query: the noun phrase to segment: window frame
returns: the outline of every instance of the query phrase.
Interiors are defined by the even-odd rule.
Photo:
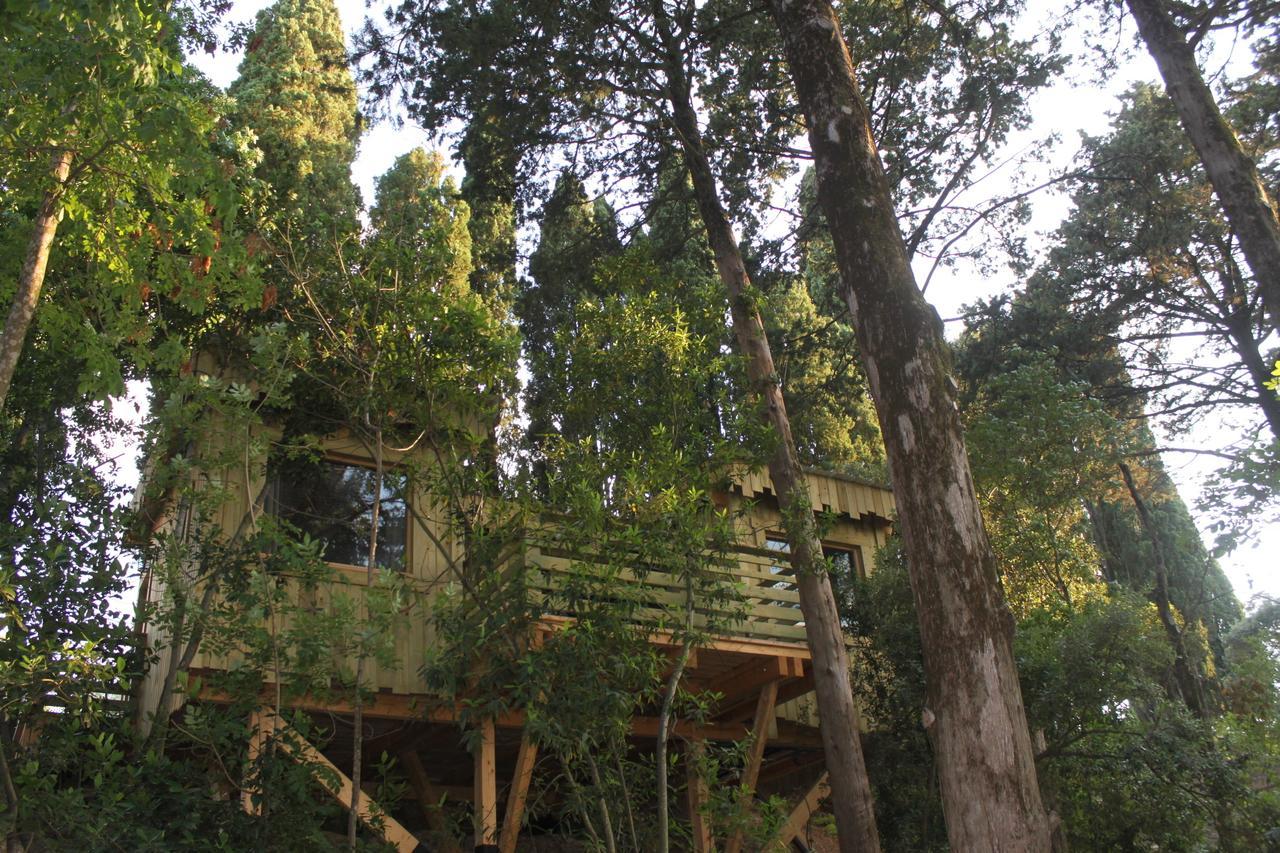
[[[834,540],[820,539],[824,560],[830,556],[829,552],[837,552],[849,554],[854,573],[858,580],[863,581],[867,580],[868,574],[862,545],[858,543],[839,542]],[[789,564],[790,548],[789,543],[783,532],[766,530],[764,550],[788,555]],[[774,572],[779,577],[794,577],[794,568],[787,572]],[[773,547],[774,543],[783,546],[780,548]]]
[[[414,576],[413,549],[414,536],[412,530],[415,525],[414,516],[410,508],[411,500],[408,472],[397,462],[383,462],[384,477],[388,472],[396,471],[403,476],[404,486],[403,502],[405,507],[404,520],[404,548],[402,564],[398,570],[375,565],[376,570],[392,572],[408,579]],[[376,472],[376,463],[369,458],[334,450],[324,450],[316,464],[332,464],[363,469]],[[325,564],[352,579],[363,581],[367,578],[370,567],[332,560],[324,559]],[[273,503],[272,514],[280,517],[278,510],[280,503],[278,475],[272,475],[268,466],[268,476],[273,494],[272,499]]]

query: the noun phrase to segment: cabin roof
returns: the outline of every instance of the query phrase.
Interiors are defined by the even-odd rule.
[[[846,475],[812,468],[805,468],[811,499],[815,509],[855,519],[874,518],[886,522],[892,519],[895,509],[894,497],[891,489]],[[734,472],[735,491],[749,499],[765,496],[776,497],[767,469],[740,469]]]

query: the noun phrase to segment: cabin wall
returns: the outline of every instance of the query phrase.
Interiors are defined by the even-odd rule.
[[[868,575],[874,572],[876,552],[886,541],[892,530],[891,520],[895,512],[892,493],[885,489],[840,476],[808,472],[811,500],[816,510],[827,514],[821,529],[823,546],[838,548],[857,547],[860,551],[864,569]],[[730,499],[730,507],[742,513],[739,523],[739,543],[761,549],[768,549],[770,540],[784,539],[783,518],[766,472],[749,472],[738,475],[738,487]],[[776,719],[817,727],[818,723],[815,696],[810,693],[777,705]]]
[[[430,610],[432,599],[452,581],[452,566],[461,559],[461,551],[440,508],[432,506],[421,494],[409,494],[411,508],[406,527],[406,553],[404,579],[412,603],[396,622],[394,645],[397,666],[380,666],[372,659],[365,661],[365,679],[370,690],[421,694],[424,690],[418,671],[435,639]],[[335,614],[354,607],[358,622],[368,617],[367,568],[332,563],[333,578],[311,590],[303,590],[296,581],[290,583],[293,596],[317,612]],[[347,434],[326,438],[321,445],[326,458],[373,468],[370,451],[363,443]],[[234,529],[249,507],[249,493],[258,494],[266,483],[265,457],[253,466],[253,487],[239,492],[239,499],[227,505],[223,521],[224,529]],[[193,663],[195,669],[225,669],[235,664],[234,656],[202,651]],[[384,452],[384,464],[389,467],[407,464],[406,455],[389,449]],[[354,660],[335,660],[335,668],[353,670]],[[291,627],[283,618],[276,629],[282,633]]]

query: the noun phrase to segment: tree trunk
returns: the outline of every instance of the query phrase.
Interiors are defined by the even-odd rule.
[[[19,276],[13,302],[0,339],[0,412],[4,406],[29,327],[37,307],[52,243],[56,233],[61,210],[61,199],[70,171],[72,151],[63,149],[54,153],[51,172],[56,182],[45,194],[35,219],[23,266]]]
[[[361,787],[363,760],[364,725],[363,714],[363,687],[362,682],[367,651],[363,644],[367,641],[363,638],[358,640],[353,716],[352,796],[348,814],[347,837],[348,849],[354,851],[356,847],[358,824],[360,816],[359,804],[362,793]],[[365,583],[365,597],[366,615],[371,605],[371,595],[377,571],[378,529],[384,480],[384,445],[382,429],[380,425],[374,432],[374,455],[375,471],[374,494],[371,510],[371,524],[369,540],[369,551]]]
[[[843,293],[855,323],[865,371],[876,406],[886,448],[921,633],[930,704],[922,715],[935,749],[951,848],[960,851],[1050,850],[1050,825],[1037,783],[1034,755],[1012,651],[1012,618],[1004,600],[994,555],[984,528],[967,460],[948,350],[939,320],[916,286],[847,48],[828,0],[771,0],[770,8],[783,37],[786,55],[808,127],[817,175],[818,198],[832,233]]]
[[[1253,326],[1248,315],[1241,311],[1226,317],[1227,333],[1232,346],[1248,371],[1256,401],[1262,410],[1272,434],[1274,440],[1280,441],[1280,397],[1265,384],[1272,379],[1271,368],[1264,359],[1254,334]]]
[[[658,831],[658,853],[669,853],[670,848],[667,746],[669,735],[669,725],[676,694],[691,652],[694,609],[694,601],[691,576],[686,578],[685,601],[685,634],[676,664],[668,678],[659,714],[655,753]]]
[[[1199,156],[1226,216],[1237,236],[1244,255],[1253,274],[1273,328],[1280,329],[1280,225],[1275,206],[1259,176],[1256,166],[1223,116],[1195,60],[1194,51],[1167,13],[1161,0],[1125,0],[1144,43],[1156,63],[1184,130]]]
[[[845,640],[815,524],[806,475],[801,468],[781,389],[762,321],[750,295],[751,285],[734,232],[720,201],[716,181],[705,152],[680,51],[671,34],[660,0],[654,2],[656,23],[664,43],[664,67],[673,120],[720,278],[728,293],[733,330],[740,351],[746,359],[749,382],[761,401],[762,414],[776,433],[777,446],[767,465],[780,506],[806,625],[806,638],[811,652],[819,718],[841,851],[880,851],[872,796],[861,747],[858,714],[853,698]]]
[[[1168,582],[1168,564],[1163,543],[1157,526],[1144,499],[1140,496],[1130,467],[1121,461],[1118,465],[1142,527],[1152,548],[1155,571],[1155,584],[1149,595],[1154,604],[1174,654],[1174,676],[1180,698],[1197,719],[1208,719],[1210,713],[1201,678],[1187,651],[1182,630],[1177,624],[1170,601]]]

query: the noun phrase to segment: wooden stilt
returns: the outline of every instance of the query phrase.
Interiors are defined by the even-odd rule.
[[[756,787],[765,748],[773,721],[779,684],[777,680],[764,685],[758,699],[753,722],[753,740],[744,766],[740,783],[741,799],[739,805],[744,813],[750,809]],[[725,853],[740,853],[743,842],[743,831],[740,827],[729,839]]]
[[[507,799],[499,843],[499,853],[514,853],[523,819],[526,802],[537,755],[537,747],[527,731],[523,735],[518,754],[516,766]]]
[[[476,853],[497,853],[498,834],[497,829],[496,752],[494,721],[490,719],[482,722],[479,728],[479,737],[475,745],[474,783],[475,847]]]
[[[704,812],[708,799],[708,790],[698,768],[705,746],[705,741],[697,738],[689,742],[686,756],[687,792],[692,833],[693,853],[713,853],[715,846],[709,820]]]
[[[264,729],[262,716],[259,712],[255,711],[250,714],[249,726],[248,761],[251,768],[257,761],[265,744],[266,736]],[[258,793],[258,789],[247,782],[241,794],[241,803],[245,812],[251,815],[257,816],[261,814],[261,805],[254,802],[254,798]]]
[[[451,835],[440,805],[444,793],[431,783],[420,758],[415,751],[401,753],[400,760],[426,820],[429,829],[435,837],[433,848],[437,847],[444,853],[461,853],[461,847]]]
[[[831,794],[828,782],[828,775],[825,771],[820,778],[793,810],[787,820],[764,849],[768,850],[787,849],[793,839],[802,833],[811,816],[821,802]]]

